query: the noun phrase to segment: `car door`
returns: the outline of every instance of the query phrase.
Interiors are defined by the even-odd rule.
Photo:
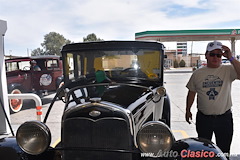
[[[41,71],[32,71],[32,74],[34,78],[34,88],[37,90],[46,90],[50,91],[52,90],[56,90],[58,86],[57,83],[57,78],[62,76],[62,70],[59,66],[59,62],[58,59],[39,59],[37,61],[41,69]]]

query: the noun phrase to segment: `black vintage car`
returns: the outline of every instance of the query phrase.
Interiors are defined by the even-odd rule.
[[[62,52],[64,76],[64,84],[57,92],[51,104],[43,122],[33,121],[26,122],[19,127],[17,131],[16,138],[5,138],[0,140],[0,158],[11,160],[57,160],[126,160],[151,159],[225,159],[220,149],[211,142],[200,138],[189,138],[176,141],[170,129],[170,106],[169,99],[163,84],[163,77],[164,47],[161,43],[153,42],[129,41],[103,41],[101,42],[94,42],[70,44],[63,47]],[[51,139],[51,135],[46,123],[50,112],[55,102],[58,98],[62,99],[65,103],[61,126],[61,141],[53,148],[49,146]]]

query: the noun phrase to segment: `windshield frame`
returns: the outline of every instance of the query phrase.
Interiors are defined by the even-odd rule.
[[[100,53],[104,51],[107,52],[113,51],[117,52],[125,50],[131,51],[132,53],[139,54],[139,51],[144,51],[148,50],[155,51],[159,52],[159,60],[160,66],[158,66],[158,73],[159,71],[158,79],[157,81],[161,83],[163,82],[163,75],[164,51],[164,47],[161,43],[155,42],[132,41],[131,41],[103,41],[99,42],[93,42],[69,44],[64,46],[62,50],[63,63],[64,71],[64,79],[65,83],[69,82],[70,81],[75,81],[80,78],[82,77],[80,76],[85,74],[79,74],[79,72],[80,68],[84,68],[83,62],[81,63],[80,64],[78,60],[80,56],[84,56],[81,58],[83,61],[84,57],[85,56],[79,54],[79,53],[88,52],[89,54],[86,56],[95,56],[90,53],[90,52],[96,52]],[[69,54],[72,54],[72,61],[73,65],[72,65],[74,69],[72,71],[74,76],[73,78],[69,77],[69,70],[70,68],[68,64],[67,59]],[[147,80],[151,80],[153,79],[149,79]],[[118,55],[120,54],[115,54]]]

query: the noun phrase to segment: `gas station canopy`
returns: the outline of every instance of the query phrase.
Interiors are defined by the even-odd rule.
[[[166,42],[183,41],[203,41],[222,40],[232,40],[230,41],[239,40],[240,38],[240,29],[216,29],[212,30],[173,30],[153,31],[147,31],[135,33],[135,39],[138,40],[154,40],[162,42]]]
[[[223,40],[230,40],[231,42],[231,49],[234,56],[235,54],[235,46],[236,40],[240,40],[240,29],[208,29],[204,30],[174,30],[154,31],[147,31],[135,33],[135,39],[138,40],[153,40],[161,42],[176,42],[195,41],[204,41]]]

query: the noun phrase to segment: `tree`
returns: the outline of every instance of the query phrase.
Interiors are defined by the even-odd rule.
[[[31,54],[32,55],[44,55],[44,53],[43,49],[39,48],[35,49],[34,49]]]
[[[61,51],[62,46],[64,46],[66,44],[72,43],[71,41],[66,39],[63,35],[61,35],[58,33],[54,32],[50,32],[44,36],[44,41],[45,42],[41,43],[42,48],[38,48],[33,50],[31,54],[32,55],[61,55],[60,51]],[[103,41],[103,39],[97,38],[97,36],[93,33],[89,34],[88,33],[87,37],[83,37],[83,41],[85,42],[90,41]]]
[[[182,59],[179,63],[180,68],[181,67],[185,67],[186,66],[186,62]]]
[[[86,38],[84,36],[83,38],[83,42],[87,42],[96,41],[103,41],[103,39],[97,38],[97,36],[93,33],[89,34],[88,34]]]
[[[60,50],[61,52],[62,45],[63,47],[66,43],[67,44],[71,43],[71,41],[66,39],[63,35],[61,35],[58,33],[54,32],[50,32],[44,36],[44,42],[40,45],[44,48],[42,49],[38,48],[32,51],[32,55],[61,55]]]
[[[178,68],[179,66],[178,61],[176,60],[174,60],[174,68]]]
[[[45,35],[44,38],[44,42],[40,45],[45,49],[45,53],[51,55],[61,55],[61,53],[60,52],[63,45],[71,43],[71,41],[64,38],[64,36],[59,34],[59,33],[54,32],[50,32],[50,33]]]

